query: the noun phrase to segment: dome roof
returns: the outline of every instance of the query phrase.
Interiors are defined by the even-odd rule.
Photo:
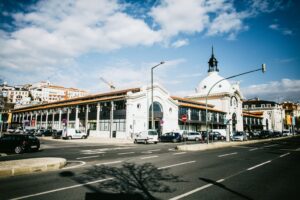
[[[197,89],[197,93],[201,95],[207,95],[208,92],[213,85],[217,82],[223,79],[225,79],[217,74],[219,73],[217,72],[210,72],[207,77],[200,82]],[[216,85],[214,87],[210,93],[210,94],[229,93],[233,93],[234,91],[231,85],[228,80],[224,80],[222,81]]]

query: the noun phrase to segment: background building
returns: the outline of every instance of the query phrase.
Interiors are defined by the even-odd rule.
[[[288,130],[290,130],[290,132],[294,132],[295,130],[299,131],[300,129],[300,104],[298,103],[289,102],[285,102],[281,104],[285,112],[284,128]]]
[[[249,113],[256,114],[261,112],[263,117],[262,125],[264,130],[282,131],[284,129],[283,125],[284,121],[285,112],[281,105],[278,103],[272,101],[260,100],[258,98],[251,100],[247,100],[243,102],[243,107],[244,111]]]

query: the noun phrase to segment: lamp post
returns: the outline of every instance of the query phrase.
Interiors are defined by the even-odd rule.
[[[166,62],[162,61],[160,63],[156,65],[151,68],[151,127],[152,129],[156,128],[154,126],[154,110],[153,106],[154,108],[153,103],[153,70],[160,65],[164,64]]]
[[[266,70],[266,65],[264,64],[262,64],[261,68],[260,68],[253,70],[238,74],[224,78],[218,81],[212,85],[208,92],[206,96],[206,125],[207,140],[207,144],[209,144],[209,140],[208,125],[208,121],[207,110],[208,112],[207,105],[208,97],[213,88],[219,83],[225,80],[231,79],[236,77],[251,73],[258,71],[262,71],[264,74]],[[228,141],[228,138],[225,139]],[[228,133],[227,136],[228,137],[229,137]]]

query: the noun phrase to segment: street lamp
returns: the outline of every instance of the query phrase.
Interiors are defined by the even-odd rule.
[[[206,96],[206,126],[207,140],[207,144],[209,144],[209,140],[208,125],[208,120],[207,111],[208,113],[207,105],[208,97],[212,89],[219,83],[225,80],[231,79],[233,78],[247,74],[258,71],[262,71],[264,74],[266,71],[266,64],[262,64],[261,68],[260,68],[253,70],[242,73],[235,75],[224,78],[220,80],[213,84],[211,88],[209,90]],[[226,141],[229,141],[228,138],[229,140],[229,136],[227,133],[226,137]]]
[[[160,63],[156,65],[151,68],[151,127],[152,129],[156,128],[154,126],[154,116],[153,112],[154,114],[153,97],[153,70],[160,65],[164,64],[166,62],[162,61]]]

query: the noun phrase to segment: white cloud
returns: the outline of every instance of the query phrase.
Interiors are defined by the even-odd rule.
[[[269,25],[269,29],[270,28],[274,30],[278,30],[279,26],[278,24],[273,24]]]
[[[273,30],[277,31],[283,34],[284,35],[292,35],[293,33],[293,31],[286,28],[281,27],[279,24],[272,24],[268,26],[270,27],[269,28]]]
[[[142,63],[138,65],[131,63],[126,60],[116,61],[114,63],[108,64],[102,68],[94,72],[92,76],[86,77],[81,78],[87,78],[91,81],[84,87],[94,91],[108,91],[109,87],[99,79],[102,77],[113,84],[117,89],[122,89],[134,87],[139,87],[145,85],[149,85],[151,80],[151,67],[157,65],[160,61],[156,62],[146,63]],[[174,60],[169,60],[164,62],[166,63],[162,65],[155,69],[154,74],[154,82],[158,82],[164,85],[171,85],[179,83],[177,82],[170,82],[169,74],[172,69],[177,67],[186,61],[183,59],[176,59]],[[99,85],[94,83],[99,81]]]
[[[189,44],[189,40],[187,39],[181,39],[183,40],[178,40],[171,44],[173,45],[170,46],[177,48],[188,45]]]
[[[191,0],[187,1],[169,0],[163,0],[159,6],[153,8],[150,14],[159,25],[161,26],[162,34],[167,37],[176,35],[179,33],[192,33],[199,32],[203,31],[205,27],[209,22],[209,18],[207,14],[207,11],[205,7],[205,0]]]
[[[275,81],[264,84],[256,85],[252,85],[248,87],[242,89],[243,94],[248,98],[253,97],[260,97],[261,99],[272,100],[277,99],[275,98],[279,97],[284,100],[295,100],[299,101],[300,97],[300,80],[283,79],[280,81]]]
[[[228,39],[232,40],[235,39],[236,34],[242,30],[244,30],[248,28],[244,25],[242,19],[243,21],[244,16],[235,12],[231,12],[233,13],[223,13],[214,19],[208,29],[207,35],[218,35],[226,33],[229,33],[229,35]]]
[[[2,76],[9,78],[16,82],[20,81],[19,73],[23,75],[24,81],[32,82],[42,79],[48,75],[56,73],[58,77],[62,78],[64,83],[82,74],[71,71],[75,69],[81,71],[76,66],[79,57],[92,52],[101,53],[120,49],[125,47],[148,46],[167,43],[169,47],[178,48],[189,43],[187,39],[178,40],[169,45],[174,38],[197,33],[205,33],[209,36],[221,36],[226,35],[228,39],[235,39],[238,33],[248,28],[243,21],[249,16],[244,12],[237,12],[234,7],[233,0],[191,0],[187,1],[173,0],[163,0],[141,16],[136,16],[130,12],[126,12],[126,5],[122,4],[117,0],[41,0],[24,12],[4,14],[13,16],[15,28],[11,33],[0,30],[0,68]],[[158,70],[163,72],[172,65],[168,62]],[[292,34],[291,30],[285,29],[283,34]],[[130,75],[131,80],[137,79],[132,71]],[[257,5],[263,1],[252,1]],[[177,63],[184,62],[178,58]],[[131,69],[135,71],[136,65]],[[266,8],[270,8],[270,3]]]

